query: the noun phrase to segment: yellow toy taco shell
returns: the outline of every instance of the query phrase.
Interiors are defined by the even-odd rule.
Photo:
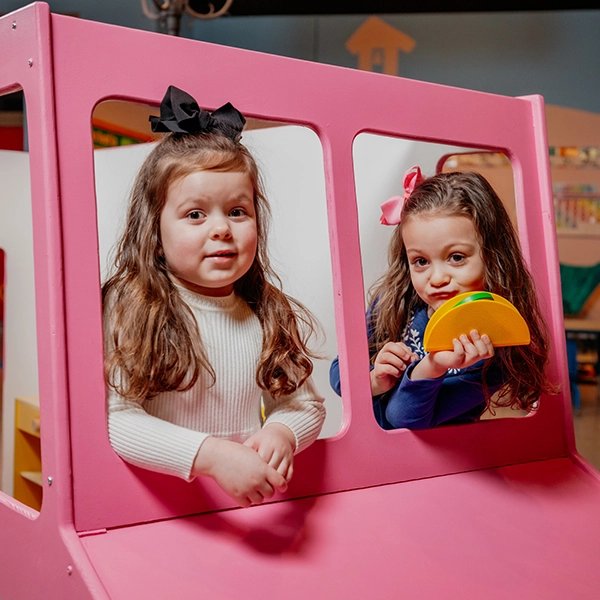
[[[498,295],[484,291],[462,293],[447,301],[435,311],[428,324],[424,333],[423,347],[427,352],[453,349],[452,340],[463,334],[468,334],[472,330],[476,330],[481,334],[488,334],[494,346],[507,346],[526,345],[530,343],[530,333],[526,322],[514,306],[506,299]]]

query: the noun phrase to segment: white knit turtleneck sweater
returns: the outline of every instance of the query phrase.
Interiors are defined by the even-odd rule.
[[[316,440],[326,415],[323,400],[310,379],[294,394],[275,401],[256,384],[256,370],[262,347],[262,329],[259,321],[245,301],[232,294],[226,297],[206,297],[177,286],[179,292],[196,318],[206,354],[216,376],[214,386],[208,373],[203,369],[197,383],[188,392],[165,392],[142,404],[123,398],[109,388],[108,395],[108,425],[110,441],[115,451],[126,461],[151,470],[178,476],[190,481],[194,460],[204,440],[211,436],[242,442],[261,428],[261,397],[265,406],[266,423],[282,423],[290,428],[296,439],[296,454]]]

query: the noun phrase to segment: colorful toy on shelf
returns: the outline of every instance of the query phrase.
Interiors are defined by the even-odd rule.
[[[431,317],[424,334],[424,350],[430,351],[453,350],[452,340],[475,329],[481,334],[487,334],[495,347],[504,346],[526,345],[530,343],[530,335],[528,326],[516,308],[507,300],[499,295],[484,291],[462,293],[445,302]]]

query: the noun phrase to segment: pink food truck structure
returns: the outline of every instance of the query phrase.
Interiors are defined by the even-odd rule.
[[[575,449],[543,100],[540,96],[506,97],[264,54],[56,15],[41,1],[0,18],[0,94],[23,90],[26,103],[30,194],[21,204],[31,214],[32,270],[35,318],[27,320],[34,329],[41,460],[42,505],[39,511],[7,493],[0,493],[0,599],[59,599],[333,598],[590,599],[600,597],[600,475]],[[133,467],[115,455],[107,436],[101,309],[98,170],[91,133],[91,118],[97,105],[110,99],[157,107],[169,84],[186,90],[210,111],[230,101],[250,119],[280,124],[267,130],[305,130],[317,144],[323,190],[319,221],[299,233],[307,246],[322,228],[326,251],[312,260],[328,264],[334,353],[339,355],[343,392],[336,429],[297,456],[290,489],[264,505],[239,509],[211,480],[184,481]],[[549,376],[562,387],[558,395],[540,397],[537,409],[530,414],[420,431],[381,429],[374,419],[369,385],[365,309],[364,259],[369,251],[359,223],[357,143],[372,136],[386,143],[401,140],[504,154],[512,169],[516,219],[523,251],[532,273],[552,338]],[[11,294],[18,289],[19,256],[2,236],[0,245],[6,253],[5,300],[4,407],[29,390],[16,388],[18,358],[11,359],[12,323],[18,323],[22,299]],[[15,196],[0,190],[0,235],[19,232]],[[368,218],[378,221],[378,205],[372,204]]]

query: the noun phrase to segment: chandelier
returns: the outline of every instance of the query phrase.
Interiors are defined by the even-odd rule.
[[[195,18],[202,19],[213,19],[226,14],[234,0],[226,0],[221,8],[216,11],[212,3],[203,3],[196,0],[150,0],[141,0],[143,12],[148,18],[159,21],[166,32],[170,35],[179,36],[181,17],[185,12]],[[208,12],[200,12],[198,4],[208,5]]]

